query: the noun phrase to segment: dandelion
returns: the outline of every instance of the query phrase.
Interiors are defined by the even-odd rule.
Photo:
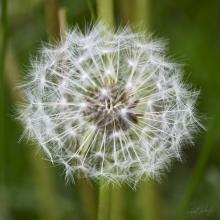
[[[25,125],[25,133],[37,142],[52,162],[64,165],[66,177],[89,177],[96,179],[103,177],[110,182],[118,182],[135,183],[144,178],[159,178],[169,166],[172,159],[181,159],[181,149],[183,143],[191,141],[199,123],[194,114],[194,106],[199,92],[189,90],[182,82],[181,70],[180,66],[169,61],[165,56],[165,45],[159,41],[154,40],[144,34],[134,33],[127,28],[121,29],[114,33],[100,23],[84,34],[77,28],[67,33],[59,45],[55,46],[44,47],[41,52],[40,57],[33,62],[31,71],[29,73],[27,82],[23,85],[26,96],[26,103],[20,112],[20,118]]]

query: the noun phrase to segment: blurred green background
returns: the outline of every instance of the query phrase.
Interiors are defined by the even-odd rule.
[[[169,43],[167,54],[185,65],[185,80],[201,91],[198,103],[198,111],[201,116],[201,121],[208,130],[200,132],[196,137],[194,146],[184,149],[182,163],[174,162],[171,169],[159,183],[141,183],[135,191],[127,186],[112,190],[110,206],[111,220],[161,220],[165,219],[220,220],[220,101],[220,74],[219,70],[220,58],[220,1],[190,0],[114,0],[114,12],[115,26],[126,24],[137,25],[142,23],[157,37],[166,39]],[[16,120],[16,104],[22,97],[15,89],[16,84],[24,77],[30,64],[30,57],[36,55],[43,41],[48,41],[48,31],[50,36],[56,32],[57,12],[64,18],[62,9],[65,10],[68,26],[71,27],[77,24],[82,28],[91,23],[93,10],[96,16],[97,4],[104,0],[94,1],[80,0],[1,0],[1,23],[0,30],[1,58],[0,72],[1,76],[0,89],[0,121],[1,125],[0,148],[0,220],[36,220],[40,219],[49,220],[95,220],[98,196],[97,183],[81,180],[74,183],[66,183],[63,171],[60,167],[53,166],[44,159],[37,150],[37,147],[20,139],[23,129]]]

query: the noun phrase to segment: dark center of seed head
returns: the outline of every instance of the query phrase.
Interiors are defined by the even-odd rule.
[[[87,120],[95,124],[98,128],[107,132],[111,132],[115,130],[128,130],[132,123],[138,124],[138,116],[140,115],[135,113],[135,108],[138,104],[138,100],[132,98],[126,90],[113,85],[112,87],[108,87],[97,90],[98,89],[92,90],[91,88],[89,94],[87,94],[85,99],[87,103],[87,106],[83,113]]]

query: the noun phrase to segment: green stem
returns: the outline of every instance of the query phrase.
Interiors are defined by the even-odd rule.
[[[161,204],[159,195],[158,191],[158,187],[156,183],[155,182],[151,180],[147,180],[147,181],[142,182],[139,187],[139,189],[137,195],[137,206],[138,206],[137,210],[139,210],[140,218],[138,219],[143,220],[162,220],[163,218],[163,212],[161,208]]]
[[[58,7],[57,0],[45,0],[45,8],[46,16],[47,26],[48,36],[50,41],[53,42],[60,39],[60,33],[59,22]]]
[[[121,220],[125,219],[124,216],[125,212],[124,214],[125,207],[123,206],[125,205],[124,198],[124,191],[123,187],[119,187],[121,188],[112,188],[111,191],[111,211],[110,220]]]
[[[137,201],[138,207],[140,211],[140,219],[147,220],[155,220],[162,219],[161,209],[161,205],[160,196],[158,192],[158,186],[154,181],[150,180],[145,180],[147,181],[142,182],[139,187],[140,187],[137,194]],[[132,22],[136,31],[145,31],[149,29],[150,27],[150,0],[136,0],[134,4],[134,12]],[[157,211],[160,210],[160,213]]]
[[[106,24],[107,25],[111,28],[115,27],[114,26],[114,9],[113,0],[97,0],[97,12],[99,20]]]
[[[216,137],[217,137],[219,132],[220,122],[220,105],[215,116],[211,122],[209,126],[208,132],[206,135],[204,146],[202,148],[196,164],[191,176],[191,178],[187,187],[186,192],[185,192],[181,203],[178,211],[176,219],[186,219],[186,214],[193,195],[198,187],[203,176],[207,162],[209,158],[214,147],[215,136]]]
[[[133,19],[133,23],[136,29],[140,31],[145,31],[149,29],[150,25],[150,0],[137,0],[135,1],[134,10]]]
[[[98,210],[98,220],[109,220],[109,215],[110,215],[109,211],[110,201],[110,188],[109,188],[105,186],[105,182],[104,178],[100,178],[99,183],[99,193]]]
[[[109,218],[110,212],[109,214],[110,198],[110,189],[105,186],[104,187],[105,181],[103,177],[101,177],[99,181],[99,192],[98,211],[98,220],[108,220]],[[114,11],[113,0],[97,0],[97,12],[99,20],[101,21],[113,29],[114,25]]]
[[[95,194],[92,182],[88,179],[83,179],[83,178],[79,180],[78,189],[79,189],[80,199],[82,203],[83,208],[85,217],[86,220],[95,220],[96,218],[96,209],[97,209],[96,205],[96,201]]]
[[[60,30],[60,38],[61,40],[63,36],[64,36],[67,29],[67,23],[66,16],[66,12],[65,8],[60,8],[58,11],[59,28]]]
[[[133,3],[132,1],[131,4],[127,4],[127,0],[120,0],[118,3],[118,7],[120,19],[120,23],[121,21],[122,25],[126,25],[130,23],[131,19],[132,16],[131,16],[133,9],[132,5],[133,6],[132,2]]]

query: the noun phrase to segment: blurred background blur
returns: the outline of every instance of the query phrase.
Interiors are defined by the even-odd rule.
[[[183,161],[173,163],[171,170],[159,183],[141,183],[135,191],[126,186],[112,190],[110,206],[111,220],[163,220],[167,219],[220,220],[220,87],[220,74],[219,70],[220,58],[220,0],[209,1],[201,0],[117,0],[113,2],[109,0],[10,0],[1,0],[0,47],[0,76],[0,167],[0,220],[91,220],[96,219],[97,204],[98,196],[97,183],[81,180],[74,183],[66,183],[63,171],[60,167],[53,166],[46,161],[34,145],[24,140],[20,141],[23,129],[16,119],[16,105],[22,98],[22,94],[15,90],[15,86],[26,75],[30,62],[30,57],[35,56],[43,41],[53,41],[59,34],[59,29],[65,28],[66,23],[70,27],[77,24],[84,29],[97,15],[96,9],[109,1],[113,4],[115,26],[126,24],[130,24],[135,28],[141,26],[151,31],[157,37],[166,39],[169,43],[167,54],[184,64],[185,80],[201,91],[198,103],[198,111],[207,130],[200,132],[195,139],[195,146],[186,148],[183,153]]]

